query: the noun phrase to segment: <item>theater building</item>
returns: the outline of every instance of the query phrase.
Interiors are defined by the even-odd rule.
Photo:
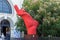
[[[6,32],[6,29],[10,29],[8,30],[10,33],[10,37],[13,37],[14,36],[13,32],[16,28],[16,25],[15,24],[17,20],[17,17],[16,12],[13,6],[11,1],[10,0],[6,1],[8,0],[0,0],[0,36],[2,36],[2,32],[4,34],[6,34],[7,30]],[[8,3],[8,1],[9,1],[9,2]]]

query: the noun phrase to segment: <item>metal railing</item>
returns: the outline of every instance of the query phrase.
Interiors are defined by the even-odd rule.
[[[60,40],[60,37],[49,37],[51,38],[47,37],[38,37],[37,39],[33,38],[27,39],[29,38],[10,38],[10,40]],[[1,39],[1,38],[0,37],[0,39]],[[5,40],[5,39],[4,38],[4,40]]]
[[[60,37],[50,37],[52,38],[46,37],[38,37],[36,40],[60,40]],[[23,38],[13,38],[10,40],[28,40],[28,37],[27,39]],[[30,38],[29,40],[35,40],[34,38]]]

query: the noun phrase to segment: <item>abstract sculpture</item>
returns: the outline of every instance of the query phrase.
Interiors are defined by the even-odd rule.
[[[34,34],[36,34],[36,30],[38,25],[38,22],[31,17],[29,13],[28,13],[23,9],[19,9],[16,4],[14,7],[17,13],[17,15],[21,16],[24,21],[24,22],[26,26],[27,32],[29,35]]]
[[[18,5],[19,3],[18,2],[17,3],[15,3],[17,0],[16,1],[15,0],[13,1],[13,0],[12,0],[14,7],[16,11],[18,16],[21,16],[24,21],[24,22],[26,26],[27,32],[28,35],[35,35],[36,34],[36,30],[39,23],[36,20],[32,18],[29,13],[26,12],[24,9],[21,9],[19,8],[19,5]],[[15,2],[14,1],[15,1]],[[14,3],[15,3],[15,4]]]

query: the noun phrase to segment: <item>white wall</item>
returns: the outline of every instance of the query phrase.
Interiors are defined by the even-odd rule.
[[[12,10],[12,14],[2,13],[0,13],[0,23],[3,19],[7,19],[10,23],[11,28],[11,33],[11,37],[15,37],[13,36],[12,35],[16,35],[12,32],[15,30],[12,30],[13,29],[15,29],[16,25],[15,27],[16,20],[17,22],[17,17],[16,12],[11,1],[9,0],[7,1],[10,3]],[[24,0],[20,0],[20,4],[19,4],[21,8],[22,6],[23,1],[22,3],[22,1]],[[16,0],[14,0],[14,1],[15,1]],[[18,3],[18,2],[17,1],[17,3]]]

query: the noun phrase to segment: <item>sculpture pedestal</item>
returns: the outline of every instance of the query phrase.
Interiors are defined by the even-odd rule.
[[[36,35],[25,35],[24,38],[24,40],[37,40],[38,38],[38,36]]]

